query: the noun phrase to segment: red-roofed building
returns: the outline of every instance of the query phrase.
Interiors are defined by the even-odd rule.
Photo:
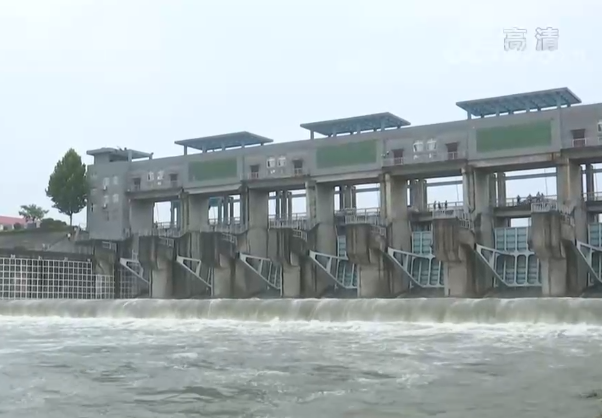
[[[10,230],[14,229],[14,224],[20,224],[24,226],[25,226],[26,222],[24,218],[20,217],[0,216],[0,230]]]

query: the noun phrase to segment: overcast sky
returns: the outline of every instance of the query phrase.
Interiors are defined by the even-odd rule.
[[[0,0],[0,215],[16,215],[21,204],[35,203],[50,209],[44,190],[55,163],[70,146],[83,155],[87,150],[104,146],[122,146],[153,152],[158,157],[182,153],[173,141],[192,137],[247,130],[282,141],[307,138],[299,123],[386,111],[390,111],[418,125],[465,118],[465,113],[455,106],[455,101],[565,86],[569,87],[587,103],[602,101],[599,19],[602,14],[602,0],[545,1],[359,0]],[[538,26],[559,29],[559,44],[557,52],[535,52],[535,31]],[[505,52],[503,30],[514,27],[528,30],[526,52]],[[510,186],[509,194],[530,191],[527,183]],[[457,190],[441,195],[453,201]]]

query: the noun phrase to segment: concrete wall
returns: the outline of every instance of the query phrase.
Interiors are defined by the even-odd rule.
[[[21,248],[27,250],[36,250],[34,251],[50,250],[69,253],[76,252],[74,242],[69,240],[67,236],[70,230],[46,231],[38,229],[36,230],[28,230],[11,232],[0,232],[0,249],[7,249]]]
[[[88,166],[88,173],[90,184],[87,212],[87,227],[90,232],[90,237],[94,239],[123,239],[124,231],[129,225],[129,203],[126,195],[128,174],[130,167],[129,162],[111,162],[111,163]]]
[[[571,107],[560,112],[560,128],[562,135],[561,141],[563,148],[569,148],[573,146],[571,130],[580,129],[585,129],[585,136],[591,139],[597,137],[597,125],[599,121],[602,121],[602,105],[598,104],[593,105]]]

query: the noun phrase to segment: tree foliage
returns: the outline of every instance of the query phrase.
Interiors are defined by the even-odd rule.
[[[46,218],[41,221],[40,226],[41,229],[49,230],[54,229],[61,229],[67,227],[67,225],[64,221],[58,220],[51,218]]]
[[[47,196],[52,200],[54,206],[59,212],[69,216],[70,224],[72,226],[72,217],[86,207],[87,201],[87,193],[88,189],[85,164],[83,164],[80,155],[73,149],[69,149],[63,157],[57,163],[49,179],[48,187],[46,191]]]
[[[31,204],[27,205],[21,205],[21,209],[18,213],[28,222],[34,222],[41,221],[48,212],[41,207],[35,204]]]

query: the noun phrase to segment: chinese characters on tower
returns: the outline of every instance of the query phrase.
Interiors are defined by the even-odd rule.
[[[537,27],[535,33],[536,42],[535,47],[536,51],[554,51],[558,49],[559,30],[551,27],[543,28]],[[510,29],[504,29],[504,49],[507,51],[523,51],[527,49],[528,43],[527,30],[519,28],[512,28]]]

